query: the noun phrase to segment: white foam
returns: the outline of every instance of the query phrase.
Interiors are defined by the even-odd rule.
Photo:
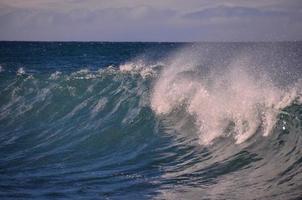
[[[97,78],[97,74],[93,72],[88,69],[81,69],[81,70],[74,72],[69,76],[73,79],[81,79],[79,80],[86,79],[93,79]]]
[[[141,77],[145,78],[154,76],[156,74],[156,70],[155,72],[154,68],[159,65],[149,65],[151,66],[146,65],[144,61],[142,60],[136,60],[138,61],[134,61],[130,62],[120,65],[119,69],[121,73],[139,74]]]
[[[246,61],[242,63],[240,58],[236,60],[227,67],[223,73],[220,71],[215,71],[206,77],[198,77],[192,75],[197,71],[194,66],[194,62],[188,63],[179,62],[180,57],[186,57],[186,55],[178,55],[176,61],[172,60],[168,67],[163,70],[158,80],[155,84],[151,98],[151,106],[157,115],[166,115],[178,107],[185,106],[187,112],[195,117],[196,121],[196,125],[199,129],[200,133],[199,137],[202,144],[210,144],[215,138],[229,135],[226,130],[233,124],[232,134],[237,143],[243,143],[260,129],[264,137],[269,135],[274,127],[279,111],[289,105],[296,100],[301,101],[301,89],[297,88],[297,84],[289,89],[277,87],[273,81],[263,71],[255,73],[248,69],[249,65]]]
[[[57,71],[53,73],[52,73],[49,79],[53,80],[57,80],[60,76],[62,73],[62,72]]]
[[[26,73],[24,68],[22,67],[17,70],[17,75],[24,75]]]

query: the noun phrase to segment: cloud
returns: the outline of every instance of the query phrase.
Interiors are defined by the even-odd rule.
[[[218,7],[209,8],[194,12],[188,13],[184,15],[184,18],[193,19],[213,18],[218,17],[222,18],[243,17],[259,17],[257,18],[266,17],[283,17],[288,15],[288,13],[283,11],[269,10],[263,10],[255,8],[246,7],[242,7],[236,6],[237,7],[223,6],[216,6]]]
[[[223,5],[204,9],[184,14],[183,19],[195,26],[196,30],[203,29],[205,35],[208,35],[207,40],[215,40],[215,38],[224,38],[221,40],[234,41],[259,41],[297,40],[301,40],[302,26],[301,20],[302,16],[302,11],[297,10],[275,9],[277,8],[270,9],[236,6],[227,6]]]
[[[169,26],[170,21],[178,14],[174,11],[169,9],[154,9],[153,7],[145,6],[140,6],[138,7],[129,7],[100,9],[91,11],[87,9],[75,9],[67,12],[39,9],[15,9],[14,11],[0,15],[0,25],[2,28],[0,31],[0,38],[4,38],[9,40],[13,40],[13,38],[18,37],[22,40],[106,40],[130,40],[131,35],[134,35],[133,40],[137,38],[147,39],[146,38],[138,37],[137,33],[141,33],[145,37],[146,33],[143,34],[144,30],[149,30],[149,35],[152,31],[161,30],[160,27]]]
[[[278,0],[248,1],[234,0],[230,3],[226,0],[189,0],[185,2],[180,0],[168,0],[163,3],[158,0],[151,1],[127,0],[115,0],[111,1],[89,0],[85,1],[73,0],[29,0],[25,2],[20,0],[1,0],[0,5],[0,40],[95,40],[102,41],[106,40],[117,41],[209,41],[286,40],[302,40],[302,33],[302,8],[297,0]]]

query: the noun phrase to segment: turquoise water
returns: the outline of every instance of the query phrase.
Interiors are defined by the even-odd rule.
[[[302,43],[291,43],[59,43],[0,42],[0,199],[192,199],[298,199],[302,197],[302,80]]]

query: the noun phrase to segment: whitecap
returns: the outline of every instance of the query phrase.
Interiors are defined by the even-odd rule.
[[[184,55],[179,55],[170,62],[169,66],[164,69],[160,75],[154,86],[151,97],[151,107],[157,115],[168,115],[177,108],[184,107],[186,112],[194,117],[196,121],[195,124],[199,131],[200,143],[206,145],[212,143],[214,139],[223,136],[223,138],[231,134],[237,143],[242,143],[251,137],[260,129],[263,136],[268,136],[272,131],[276,123],[279,112],[296,101],[300,101],[301,97],[301,86],[299,89],[298,84],[287,87],[278,87],[269,77],[264,70],[256,73],[248,68],[253,64],[249,61],[243,60],[239,57],[235,59],[230,65],[223,70],[215,71],[204,76],[198,78],[194,75],[199,73],[193,60],[188,63],[186,59],[182,63],[181,59],[186,57],[186,52],[183,52]],[[230,134],[225,131],[234,124]]]
[[[17,70],[17,75],[24,75],[26,72],[24,68],[22,67]]]

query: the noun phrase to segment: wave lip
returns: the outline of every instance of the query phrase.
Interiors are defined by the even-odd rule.
[[[200,133],[200,142],[203,144],[209,144],[216,138],[222,136],[232,135],[237,143],[242,143],[251,137],[260,129],[263,136],[268,136],[272,131],[277,121],[278,114],[285,108],[294,103],[301,103],[301,80],[291,85],[280,87],[271,79],[264,70],[253,72],[247,68],[251,65],[245,62],[243,66],[240,60],[233,63],[223,70],[215,71],[211,71],[207,76],[203,76],[201,71],[193,65],[185,63],[181,66],[170,62],[170,67],[164,70],[155,84],[151,99],[151,108],[159,115],[166,114],[166,115],[183,106],[185,107],[186,112],[195,117],[196,125],[199,129]],[[199,73],[199,77],[195,76]]]

